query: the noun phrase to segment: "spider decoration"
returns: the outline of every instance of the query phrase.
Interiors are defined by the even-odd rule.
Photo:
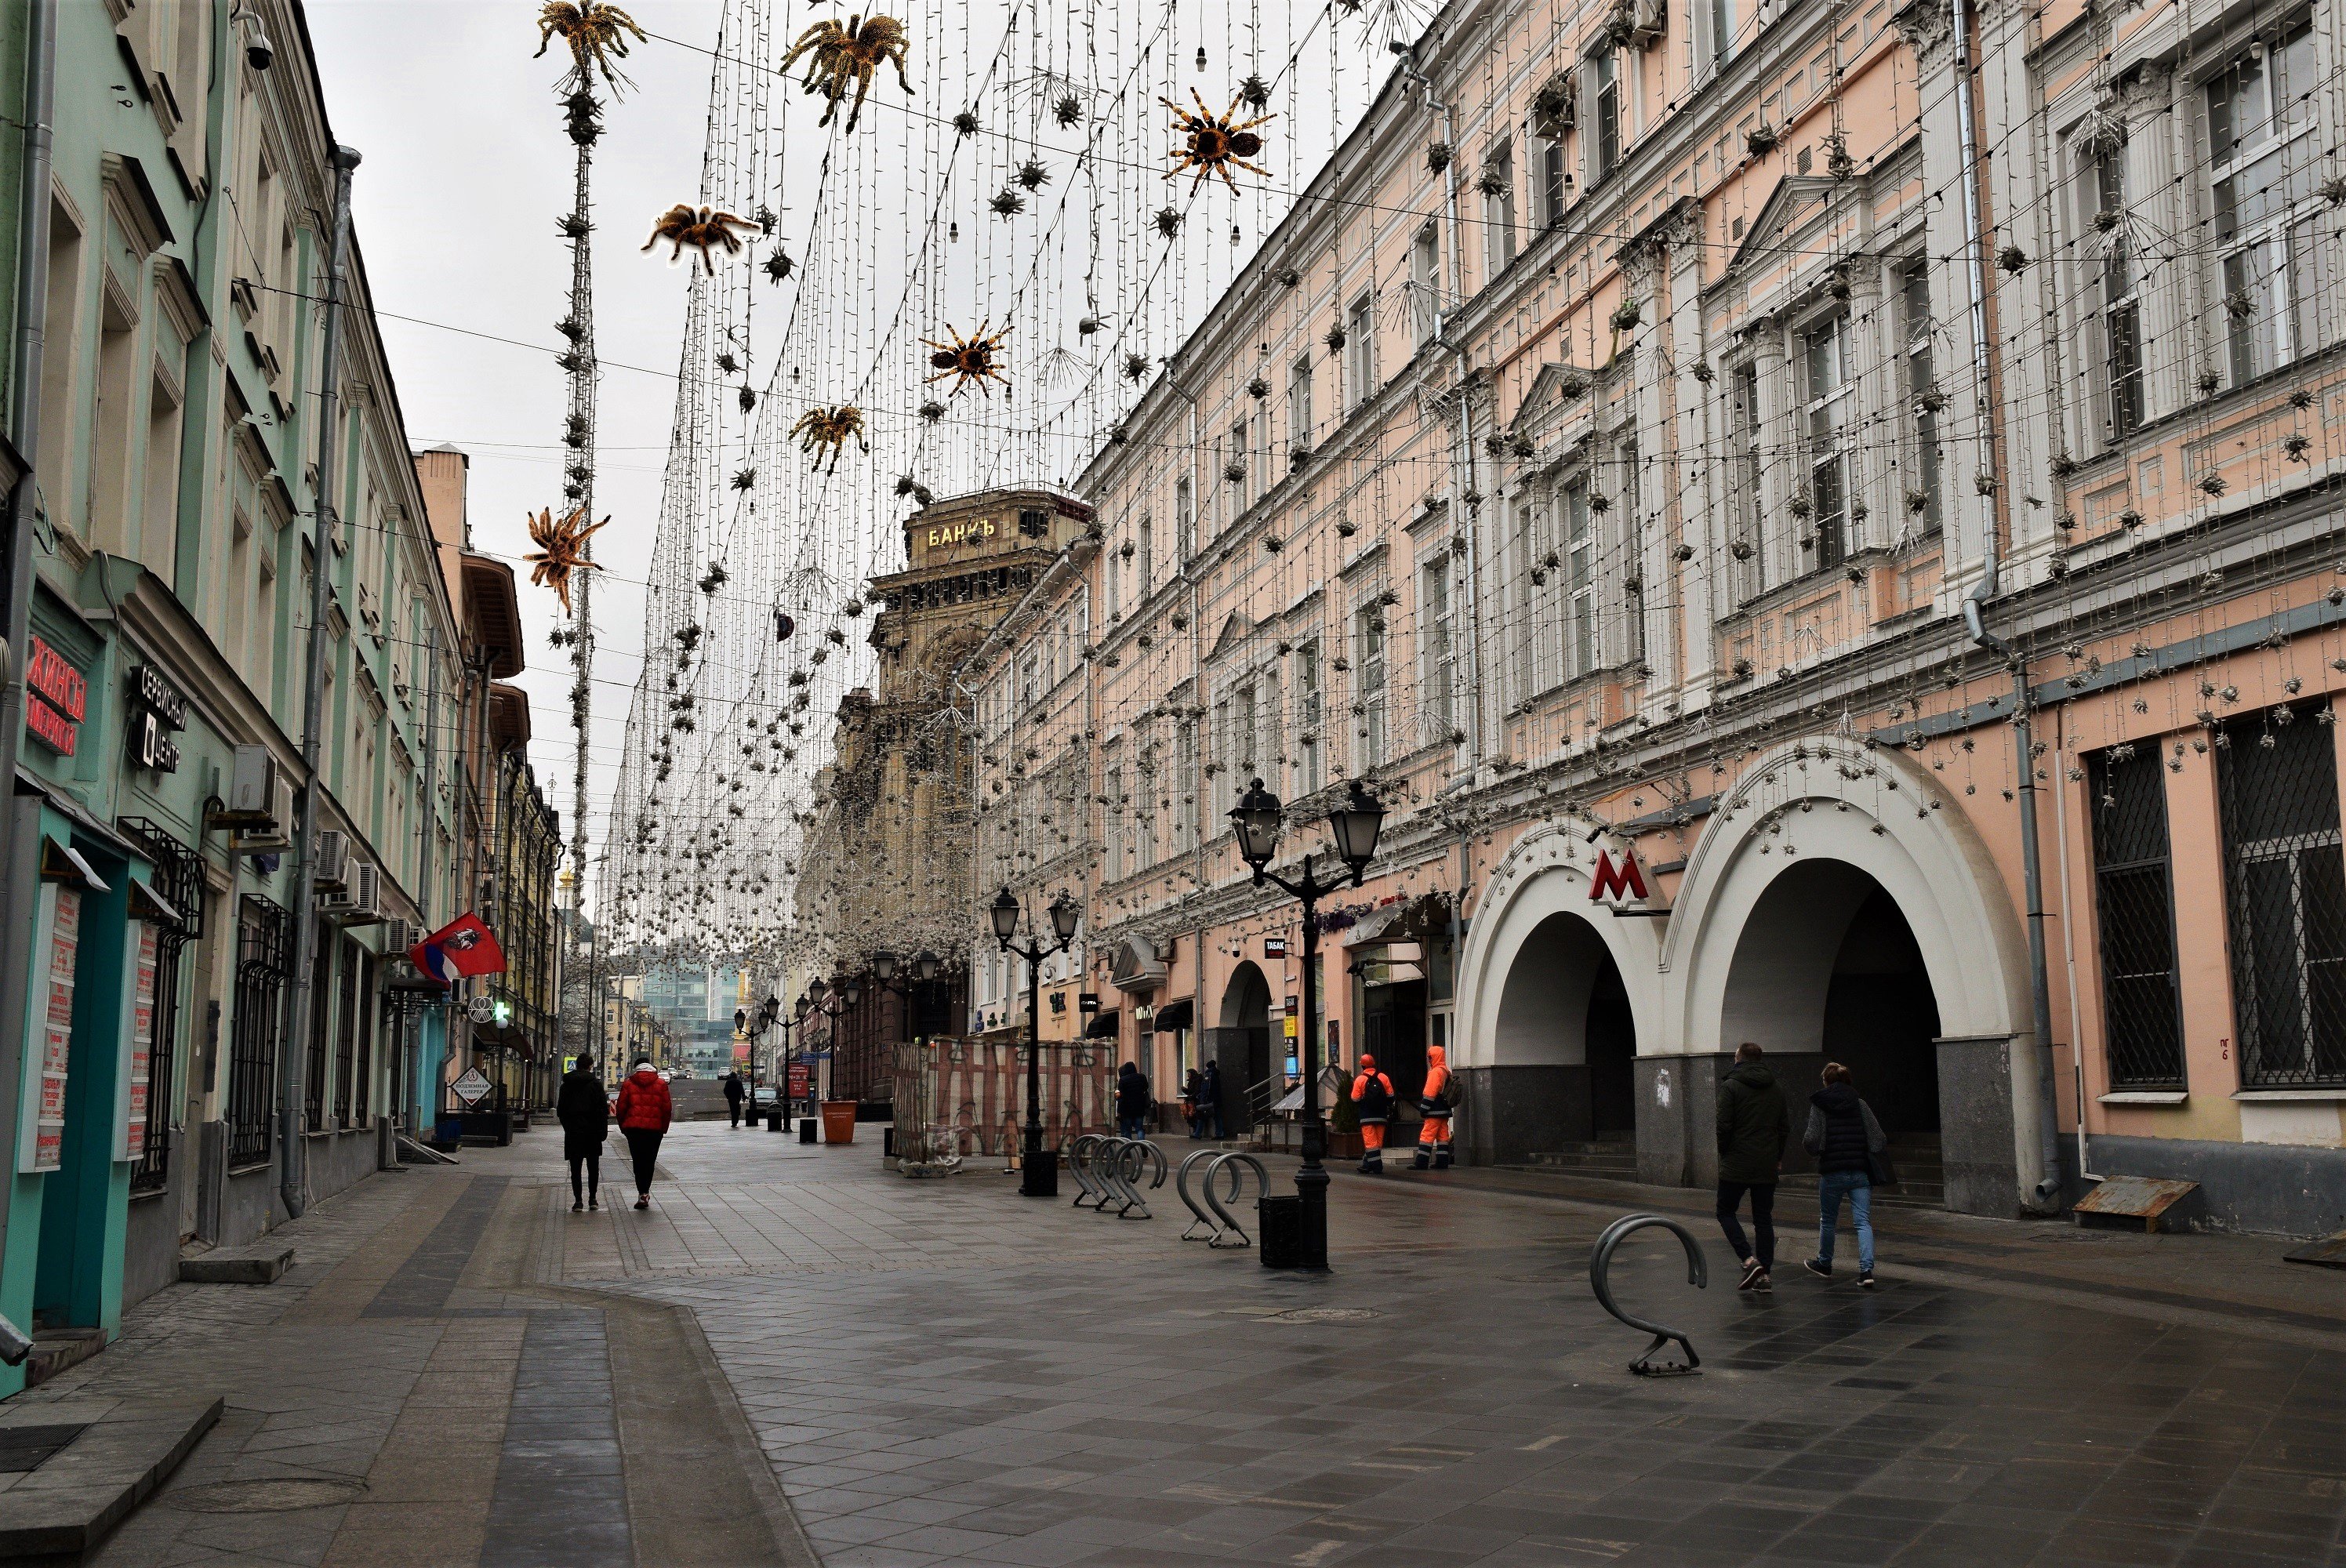
[[[713,251],[721,246],[730,256],[742,250],[742,238],[733,230],[756,231],[754,221],[718,209],[678,203],[658,218],[642,250],[650,251],[662,239],[672,242],[670,264],[675,266],[687,246],[696,249],[707,271],[714,273]]]
[[[832,407],[812,407],[803,412],[787,433],[799,441],[801,451],[813,456],[817,469],[833,473],[846,444],[852,439],[867,453],[872,449],[866,438],[863,412],[853,404]],[[825,470],[823,452],[829,450],[829,465]]]
[[[587,539],[608,524],[609,518],[589,525],[585,510],[576,509],[556,521],[549,508],[528,519],[528,533],[537,550],[523,557],[533,565],[531,579],[535,585],[553,587],[559,597],[566,614],[571,612],[570,578],[572,572],[597,569],[597,564],[584,557]]]
[[[954,377],[950,394],[955,395],[974,384],[990,399],[989,379],[1010,384],[997,366],[997,355],[1008,328],[988,334],[988,322],[982,321],[975,332],[965,340],[956,330],[947,327],[951,342],[922,339],[923,344],[934,350],[928,361],[937,373],[925,378],[924,385]]]
[[[906,94],[916,96],[905,73],[909,41],[903,24],[894,17],[876,14],[869,17],[852,16],[844,27],[829,18],[805,29],[780,63],[780,73],[787,73],[801,56],[811,55],[801,89],[810,94],[821,90],[828,105],[817,127],[829,126],[852,82],[855,91],[845,129],[853,132],[870,87],[883,62],[892,64]]]
[[[563,38],[570,53],[575,75],[582,86],[588,86],[598,69],[616,98],[623,87],[634,85],[613,64],[629,54],[628,35],[642,42],[647,36],[627,11],[597,0],[547,0],[538,15],[542,44],[535,57],[542,56],[556,36]]]
[[[1244,98],[1243,92],[1220,117],[1214,116],[1193,87],[1198,111],[1194,114],[1168,98],[1158,99],[1174,114],[1174,128],[1187,138],[1168,154],[1177,166],[1165,178],[1177,178],[1181,172],[1194,170],[1193,196],[1207,177],[1219,176],[1234,192],[1239,189],[1230,171],[1235,168],[1267,176],[1270,171],[1246,160],[1261,153],[1262,138],[1253,130],[1275,116],[1266,115],[1243,122],[1235,121],[1235,114]]]

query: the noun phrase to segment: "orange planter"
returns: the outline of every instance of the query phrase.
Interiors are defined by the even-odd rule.
[[[852,1144],[856,1121],[857,1101],[823,1101],[821,1105],[824,1142],[828,1145]]]

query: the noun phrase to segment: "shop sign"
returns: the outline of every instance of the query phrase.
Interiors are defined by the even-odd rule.
[[[807,1064],[801,1061],[794,1061],[790,1065],[788,1073],[788,1096],[794,1100],[803,1098],[808,1093],[809,1072]]]
[[[37,635],[31,639],[31,654],[26,672],[27,687],[34,700],[26,705],[26,725],[34,737],[53,750],[68,757],[75,753],[78,725],[86,716],[87,678]]]
[[[468,1109],[490,1093],[491,1083],[478,1068],[471,1068],[454,1081],[451,1086],[455,1095]]]
[[[1095,1014],[1100,1010],[1100,997],[1098,993],[1086,992],[1079,993],[1078,1002],[1078,1010],[1082,1014]]]
[[[1634,851],[1625,850],[1617,860],[1607,851],[1600,849],[1590,881],[1589,901],[1606,905],[1617,912],[1664,912],[1652,908],[1648,883]]]
[[[130,766],[146,771],[176,772],[182,759],[180,749],[169,736],[186,728],[185,700],[152,666],[141,666],[133,672],[130,684],[130,718],[126,729]]]
[[[1263,942],[1263,952],[1265,959],[1284,959],[1288,954],[1287,939],[1282,935],[1265,936]]]
[[[991,517],[983,517],[953,524],[933,525],[926,530],[925,545],[930,549],[958,545],[973,540],[984,541],[996,537],[997,526]]]

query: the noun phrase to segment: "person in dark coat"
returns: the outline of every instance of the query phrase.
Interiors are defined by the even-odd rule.
[[[1717,1217],[1743,1268],[1739,1289],[1770,1292],[1775,1248],[1772,1207],[1783,1155],[1790,1136],[1790,1115],[1783,1091],[1762,1060],[1762,1047],[1748,1041],[1737,1047],[1735,1065],[1720,1084],[1716,1121],[1719,1171],[1717,1193]],[[1746,1238],[1738,1213],[1746,1194],[1749,1195],[1755,1246]]]
[[[1828,1063],[1822,1072],[1823,1088],[1812,1095],[1802,1145],[1817,1156],[1820,1177],[1820,1251],[1804,1265],[1810,1272],[1826,1279],[1831,1278],[1836,1226],[1843,1196],[1850,1200],[1859,1247],[1858,1285],[1867,1289],[1874,1287],[1874,1239],[1870,1219],[1870,1201],[1875,1159],[1887,1149],[1887,1138],[1873,1113],[1854,1089],[1851,1071],[1841,1063]]]
[[[573,1212],[598,1208],[599,1156],[608,1134],[609,1105],[605,1088],[595,1071],[593,1057],[582,1054],[560,1083],[556,1113],[564,1132],[565,1147],[574,1195]]]
[[[745,1090],[740,1073],[736,1070],[728,1073],[722,1082],[722,1094],[728,1105],[730,1127],[738,1129],[741,1119]]]
[[[1127,1062],[1120,1069],[1117,1088],[1117,1108],[1120,1134],[1129,1139],[1146,1137],[1146,1125],[1151,1103],[1149,1081],[1134,1062]]]
[[[1190,1068],[1185,1080],[1183,1093],[1189,1104],[1188,1120],[1190,1127],[1190,1138],[1195,1141],[1202,1139],[1206,1109],[1203,1074],[1197,1068]]]
[[[1218,1061],[1209,1061],[1202,1071],[1203,1087],[1198,1103],[1203,1125],[1202,1136],[1218,1139],[1222,1136],[1222,1093],[1221,1077]]]

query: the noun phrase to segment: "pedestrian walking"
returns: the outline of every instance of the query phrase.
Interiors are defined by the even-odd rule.
[[[1120,1133],[1124,1137],[1137,1139],[1147,1136],[1147,1123],[1151,1106],[1149,1081],[1134,1062],[1127,1062],[1121,1066],[1117,1087],[1117,1108]]]
[[[617,1102],[617,1122],[629,1147],[638,1196],[634,1207],[646,1210],[658,1148],[673,1120],[673,1102],[668,1087],[648,1060],[639,1060],[631,1074],[622,1083]]]
[[[602,1082],[595,1073],[593,1056],[581,1054],[560,1083],[556,1114],[564,1132],[565,1151],[574,1196],[573,1213],[598,1208],[599,1157],[607,1136],[610,1115],[608,1100]]]
[[[1414,1161],[1414,1169],[1450,1169],[1453,1164],[1452,1112],[1454,1106],[1454,1077],[1446,1061],[1446,1049],[1433,1044],[1427,1051],[1428,1067],[1418,1102],[1423,1118]]]
[[[1358,1072],[1351,1090],[1351,1099],[1358,1108],[1358,1119],[1364,1150],[1359,1168],[1362,1174],[1382,1175],[1386,1126],[1393,1105],[1393,1089],[1390,1078],[1377,1069],[1373,1056],[1364,1053],[1358,1059]]]
[[[1218,1061],[1209,1060],[1203,1070],[1203,1087],[1199,1105],[1205,1127],[1204,1136],[1219,1140],[1222,1135],[1222,1092],[1221,1076]]]
[[[1736,1049],[1735,1064],[1719,1085],[1716,1131],[1719,1165],[1716,1217],[1744,1269],[1739,1289],[1770,1293],[1775,1252],[1772,1206],[1790,1135],[1789,1107],[1781,1087],[1762,1060],[1762,1047],[1748,1041]],[[1752,1238],[1748,1240],[1739,1220],[1739,1209],[1748,1193],[1751,1207]]]
[[[1821,1278],[1831,1278],[1837,1220],[1844,1196],[1851,1205],[1859,1249],[1858,1285],[1867,1289],[1874,1287],[1875,1247],[1870,1215],[1872,1188],[1878,1177],[1887,1183],[1887,1139],[1873,1112],[1856,1092],[1851,1069],[1839,1063],[1828,1063],[1822,1072],[1823,1087],[1812,1095],[1803,1140],[1803,1146],[1817,1156],[1820,1174],[1820,1244],[1818,1256],[1806,1261],[1806,1269]]]
[[[730,1070],[722,1081],[722,1093],[728,1105],[730,1127],[736,1129],[740,1126],[746,1091],[740,1072]]]
[[[1190,1068],[1187,1074],[1183,1092],[1188,1106],[1188,1117],[1192,1142],[1202,1139],[1206,1110],[1204,1076],[1197,1068]]]

